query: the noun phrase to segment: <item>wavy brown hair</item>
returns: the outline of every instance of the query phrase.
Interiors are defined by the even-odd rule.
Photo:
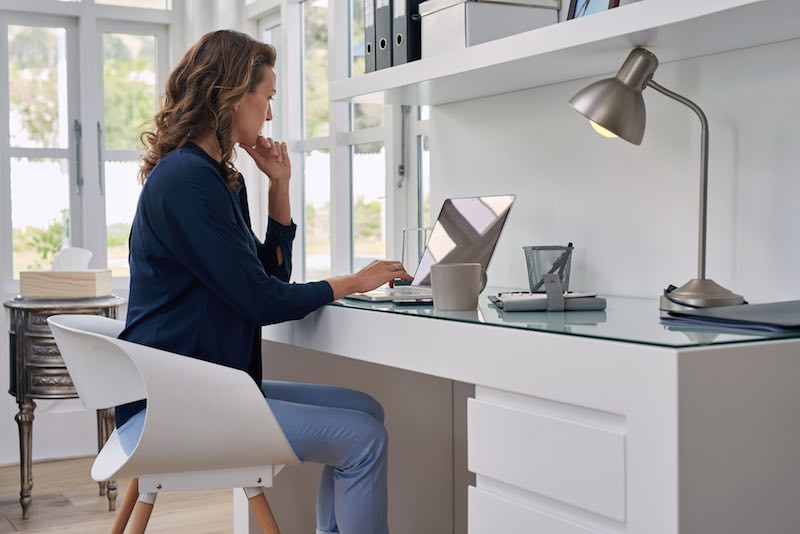
[[[154,117],[153,128],[141,134],[142,143],[147,147],[143,155],[139,173],[139,180],[142,185],[161,158],[190,141],[210,131],[214,132],[221,151],[221,164],[228,184],[233,190],[238,187],[238,172],[232,164],[233,148],[232,134],[234,106],[247,92],[252,92],[263,79],[263,66],[275,67],[276,50],[270,45],[257,41],[243,33],[230,30],[220,30],[208,33],[189,49],[169,76],[161,109]]]

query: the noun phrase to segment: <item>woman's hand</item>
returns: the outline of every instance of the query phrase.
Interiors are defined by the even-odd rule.
[[[400,262],[385,260],[375,260],[355,274],[333,278],[327,280],[334,292],[334,299],[338,299],[352,293],[370,291],[388,283],[392,286],[395,279],[399,279],[410,283],[414,278],[408,274]]]
[[[288,154],[287,146],[285,142],[278,142],[270,138],[259,136],[256,144],[253,148],[243,144],[239,144],[253,159],[260,170],[273,182],[280,182],[288,184],[291,176],[291,163]]]

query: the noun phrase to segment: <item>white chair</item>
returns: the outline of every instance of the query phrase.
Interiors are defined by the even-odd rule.
[[[257,386],[245,372],[192,358],[117,339],[124,326],[122,321],[91,315],[58,315],[49,317],[48,322],[83,405],[88,409],[105,408],[147,398],[147,412],[138,442],[130,454],[125,453],[115,429],[91,467],[94,481],[133,476],[115,520],[111,534],[122,534],[135,507],[132,529],[135,534],[144,533],[158,492],[244,488],[251,508],[264,534],[278,534],[279,530],[263,492],[284,465],[300,463]]]

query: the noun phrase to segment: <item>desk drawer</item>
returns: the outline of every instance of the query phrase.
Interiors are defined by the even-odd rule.
[[[555,417],[470,399],[468,406],[468,466],[470,471],[511,485],[621,521],[626,520],[626,495],[625,436],[623,432],[610,430]]]
[[[496,534],[501,533],[516,534],[531,533],[554,534],[597,534],[601,532],[540,511],[474,487],[469,487],[468,520],[468,534]]]

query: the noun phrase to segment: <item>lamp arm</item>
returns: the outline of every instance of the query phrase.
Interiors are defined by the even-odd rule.
[[[701,124],[701,177],[699,201],[699,227],[698,250],[698,279],[705,279],[706,269],[706,245],[707,223],[707,205],[708,171],[709,129],[707,118],[701,108],[690,100],[664,87],[651,79],[645,84],[666,96],[684,104],[695,112],[699,117]]]

